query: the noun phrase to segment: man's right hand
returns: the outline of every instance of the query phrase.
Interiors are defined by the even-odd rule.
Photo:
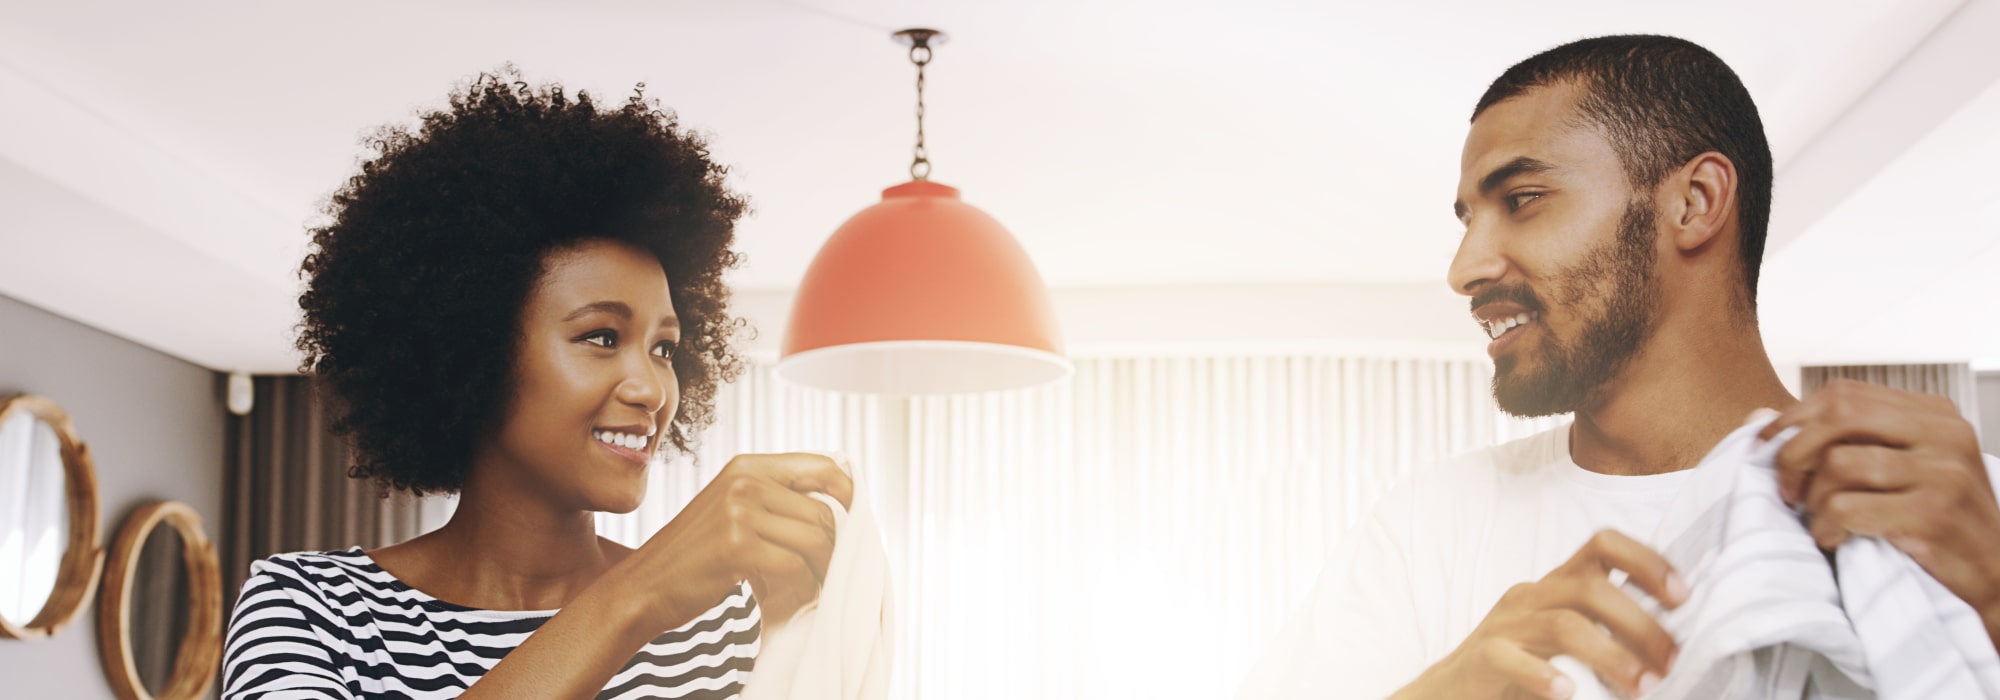
[[[1593,669],[1603,680],[1634,696],[1650,691],[1669,670],[1677,652],[1677,642],[1632,597],[1609,581],[1609,572],[1619,570],[1669,609],[1684,603],[1690,590],[1659,553],[1611,529],[1597,532],[1574,556],[1538,581],[1512,586],[1462,644],[1398,694],[1396,698],[1569,698],[1575,691],[1576,684],[1548,661],[1556,655],[1569,655]]]

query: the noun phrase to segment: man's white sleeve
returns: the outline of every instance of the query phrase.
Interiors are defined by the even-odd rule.
[[[1410,541],[1406,518],[1392,517],[1397,509],[1383,502],[1375,513],[1352,528],[1323,568],[1311,592],[1257,664],[1236,697],[1240,700],[1288,698],[1384,698],[1407,684],[1426,668],[1405,545]],[[1437,589],[1437,581],[1425,588]]]

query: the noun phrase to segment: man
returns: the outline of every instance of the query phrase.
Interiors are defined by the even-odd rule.
[[[2000,510],[1973,430],[1946,400],[1854,383],[1836,384],[1802,402],[1788,393],[1764,352],[1755,314],[1756,285],[1770,203],[1772,162],[1755,106],[1736,75],[1715,55],[1683,39],[1620,35],[1579,41],[1531,57],[1500,76],[1477,104],[1464,148],[1455,210],[1466,231],[1448,276],[1492,341],[1495,398],[1504,410],[1524,417],[1575,413],[1571,425],[1415,472],[1344,538],[1302,611],[1245,686],[1241,697],[1565,698],[1578,686],[1549,660],[1568,655],[1622,693],[1646,692],[1673,667],[1677,642],[1612,579],[1622,575],[1671,607],[1685,600],[1690,586],[1657,552],[1633,539],[1651,533],[1694,465],[1757,408],[1784,412],[1761,437],[1795,425],[1802,430],[1778,455],[1782,494],[1808,508],[1815,540],[1829,549],[1849,536],[1885,536],[1984,616],[1990,635],[2000,630]]]

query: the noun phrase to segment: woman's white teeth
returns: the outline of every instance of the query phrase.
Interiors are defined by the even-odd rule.
[[[644,436],[613,431],[595,431],[594,436],[601,441],[612,445],[636,450],[640,450],[644,448],[646,440]]]

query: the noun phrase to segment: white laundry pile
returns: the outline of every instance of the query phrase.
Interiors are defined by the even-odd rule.
[[[1691,583],[1690,599],[1670,612],[1629,582],[1624,585],[1681,644],[1675,668],[1647,698],[1651,700],[1781,698],[1910,700],[1936,698],[2000,698],[2000,661],[1978,615],[1899,550],[1877,538],[1850,538],[1830,558],[1817,548],[1801,516],[1779,498],[1773,457],[1795,430],[1760,445],[1755,435],[1773,419],[1763,416],[1732,433],[1705,457],[1649,542]],[[1578,685],[1577,698],[1615,697],[1585,666],[1565,656],[1555,661]]]
[[[785,621],[766,620],[760,653],[740,697],[744,700],[880,700],[888,696],[893,648],[893,602],[887,560],[880,529],[865,499],[865,490],[857,483],[850,511],[844,510],[836,499],[821,493],[809,494],[829,506],[836,522],[836,543],[818,598]],[[853,471],[844,457],[829,454],[850,476]]]

